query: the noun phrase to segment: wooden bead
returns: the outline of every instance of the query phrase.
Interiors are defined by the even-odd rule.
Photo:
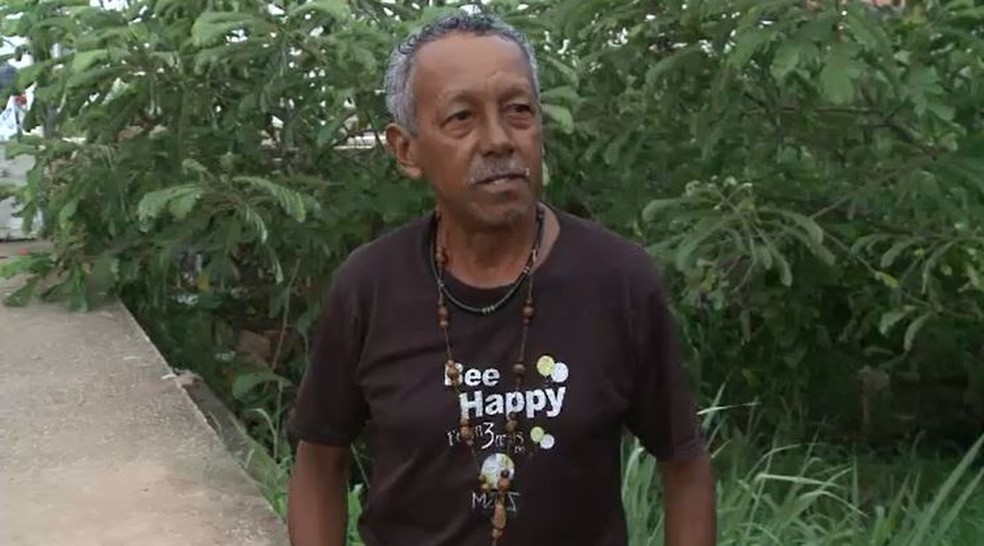
[[[473,440],[473,433],[472,429],[468,426],[461,426],[460,431],[461,437],[467,442]]]
[[[496,504],[493,517],[492,522],[494,529],[500,531],[505,528],[506,524],[506,511],[504,503],[499,500]]]
[[[438,307],[438,314],[439,320],[447,320],[449,315],[449,313],[448,308],[444,305],[443,304]]]
[[[446,366],[446,373],[449,379],[453,382],[457,381],[460,376],[460,372],[457,367],[453,362],[449,361]]]
[[[519,377],[523,377],[526,372],[526,366],[522,363],[516,363],[513,367],[513,374]]]
[[[505,429],[508,433],[512,434],[517,430],[518,426],[518,422],[514,419],[509,419],[505,425]]]
[[[503,492],[508,491],[511,485],[510,479],[505,478],[501,478],[498,483],[498,491]]]
[[[463,427],[468,427],[470,424],[469,418],[466,416],[462,416],[460,420],[460,426]],[[482,479],[484,479],[484,476],[482,476]]]
[[[488,493],[491,489],[490,484],[486,482],[481,483],[481,489],[483,493]]]
[[[527,304],[523,309],[523,315],[524,319],[529,319],[533,317],[534,313],[534,309],[531,305]]]
[[[493,528],[491,533],[493,540],[497,540],[501,538],[503,534],[502,530],[497,528]]]
[[[449,325],[449,321],[446,319],[440,319],[439,321],[439,325],[442,329],[446,330],[447,329]]]

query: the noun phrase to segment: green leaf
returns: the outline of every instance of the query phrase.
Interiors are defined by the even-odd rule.
[[[571,111],[567,108],[562,106],[551,104],[543,104],[542,108],[547,117],[559,125],[563,132],[567,134],[573,133],[575,125],[574,119]]]
[[[21,90],[25,90],[36,82],[39,77],[47,70],[51,68],[59,59],[50,59],[45,61],[33,63],[19,70],[17,74],[17,87]]]
[[[885,253],[882,257],[880,263],[880,268],[889,268],[903,251],[919,242],[920,240],[916,238],[905,238],[893,244]]]
[[[619,161],[620,154],[621,154],[632,136],[632,131],[625,130],[616,138],[611,140],[606,147],[603,157],[604,163],[610,166],[615,166]]]
[[[922,115],[928,110],[933,99],[943,95],[943,90],[939,83],[939,77],[934,67],[918,66],[911,70],[906,80],[907,87],[906,91],[915,106],[915,110],[917,114]],[[947,106],[943,105],[943,108],[933,107],[940,110],[945,114]],[[952,107],[950,115],[952,118]]]
[[[38,143],[25,142],[12,140],[4,143],[4,153],[7,158],[13,158],[22,155],[32,155],[36,154],[42,145]]]
[[[829,48],[824,67],[820,74],[821,87],[825,96],[832,102],[836,104],[842,104],[850,102],[855,96],[854,80],[861,74],[860,64],[854,60],[854,53],[855,49],[848,44],[839,43]]]
[[[769,207],[761,207],[760,211],[770,212],[781,216],[789,220],[801,228],[814,243],[818,245],[822,245],[824,241],[824,230],[814,219],[794,211],[783,209],[777,209]]]
[[[739,35],[733,49],[727,59],[727,65],[736,69],[741,69],[757,51],[777,35],[776,31],[771,29],[766,29],[758,28]]]
[[[313,0],[291,8],[289,12],[289,17],[297,17],[313,11],[329,16],[337,20],[343,20],[348,19],[351,15],[351,10],[348,4],[345,0]]]
[[[686,62],[702,55],[701,45],[689,45],[670,55],[666,56],[650,67],[645,74],[645,82],[647,86],[652,87],[667,73],[677,69],[678,65],[685,65]]]
[[[211,174],[207,168],[197,160],[188,158],[182,162],[182,170],[186,173],[195,173],[206,178],[210,178]]]
[[[299,222],[304,222],[306,218],[307,212],[306,201],[302,195],[295,191],[264,178],[253,176],[240,176],[232,178],[235,182],[242,183],[264,192],[268,194],[274,198],[283,211]]]
[[[926,293],[928,289],[928,285],[934,269],[946,253],[954,246],[955,242],[948,242],[937,247],[926,261],[923,268],[922,277],[922,293]]]
[[[900,288],[900,284],[898,280],[894,277],[884,272],[880,271],[876,271],[874,274],[875,279],[883,283],[887,287],[893,290],[896,290]]]
[[[984,282],[982,282],[981,276],[978,272],[970,263],[965,264],[965,272],[971,287],[979,291],[984,291]]]
[[[680,271],[686,271],[691,257],[701,243],[722,229],[729,221],[729,217],[706,217],[700,221],[691,233],[689,233],[678,248],[674,260],[675,267]]]
[[[194,208],[204,193],[204,189],[200,187],[196,187],[195,189],[181,194],[171,200],[169,206],[169,211],[176,220],[184,220]]]
[[[259,372],[249,372],[238,375],[233,382],[231,391],[234,397],[241,400],[250,392],[262,384],[273,383],[283,387],[288,387],[292,385],[289,380],[272,372],[261,371]]]
[[[237,210],[242,214],[244,220],[254,229],[260,240],[260,243],[266,243],[268,236],[268,232],[266,224],[261,216],[250,206],[247,205]]]
[[[137,208],[138,219],[141,224],[145,224],[157,218],[168,204],[173,200],[191,194],[199,193],[203,190],[197,185],[191,184],[170,187],[150,192],[144,195],[139,202]]]
[[[559,59],[554,56],[548,56],[546,59],[547,63],[560,73],[564,78],[568,84],[577,89],[580,79],[576,70]]]
[[[192,43],[197,47],[214,45],[223,40],[231,31],[247,29],[258,34],[275,31],[275,27],[258,17],[238,12],[204,12],[196,19],[191,30]]]
[[[657,214],[666,209],[674,207],[686,202],[686,199],[682,198],[670,198],[668,199],[658,199],[650,201],[644,208],[642,212],[642,217],[645,222],[650,223],[656,220]]]
[[[771,271],[775,265],[772,252],[767,245],[751,245],[751,253],[753,257],[753,261],[757,260],[761,262],[763,268],[767,271]]]
[[[59,212],[59,224],[62,229],[69,229],[69,223],[76,212],[79,202],[79,198],[74,198],[64,205]]]
[[[913,347],[915,337],[929,319],[933,317],[934,313],[930,312],[926,312],[913,321],[906,330],[904,337],[904,350],[909,353]]]
[[[571,86],[560,86],[545,91],[541,93],[541,99],[544,101],[549,102],[556,99],[564,100],[572,103],[577,101],[579,97],[576,91]]]
[[[84,71],[96,63],[109,58],[109,54],[108,49],[96,49],[94,50],[82,51],[75,54],[71,67],[72,72],[80,72]]]
[[[882,335],[886,335],[892,328],[895,325],[911,313],[913,309],[912,307],[905,307],[907,308],[888,311],[882,314],[879,323],[879,331]]]
[[[775,259],[776,264],[780,274],[780,281],[784,287],[788,287],[792,286],[793,278],[790,265],[784,255],[774,246],[774,245],[769,244],[768,248]]]
[[[802,44],[797,41],[787,41],[781,45],[774,56],[771,68],[771,72],[774,78],[778,80],[784,79],[788,74],[794,70],[799,62]]]

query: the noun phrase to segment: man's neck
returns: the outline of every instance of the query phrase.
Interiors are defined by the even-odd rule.
[[[439,235],[439,240],[446,250],[448,258],[447,266],[455,277],[462,282],[480,288],[489,288],[509,284],[517,278],[526,264],[536,235],[536,220],[535,211],[531,211],[509,228],[493,230],[475,230],[466,228],[448,218],[442,220]]]

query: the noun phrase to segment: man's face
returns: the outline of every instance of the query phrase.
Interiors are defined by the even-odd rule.
[[[423,176],[431,182],[440,204],[460,220],[479,228],[503,228],[530,211],[541,191],[542,175],[541,117],[528,62],[518,45],[500,37],[454,34],[423,46],[416,56],[412,80],[418,131],[412,136],[399,131],[400,136],[391,140],[405,171],[412,176]]]

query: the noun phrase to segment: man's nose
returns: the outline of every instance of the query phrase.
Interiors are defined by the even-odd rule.
[[[503,117],[500,112],[493,112],[487,116],[484,124],[483,139],[483,152],[490,155],[505,155],[510,153],[514,150],[514,146],[510,130]]]

